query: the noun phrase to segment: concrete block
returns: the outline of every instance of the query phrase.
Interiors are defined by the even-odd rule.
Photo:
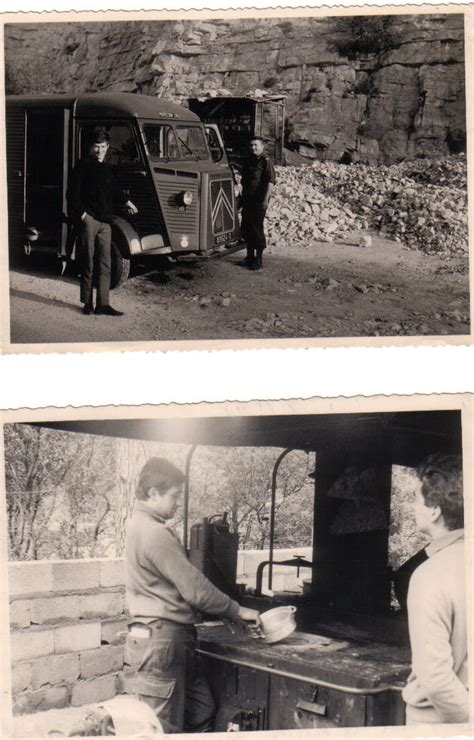
[[[79,654],[69,653],[58,655],[52,655],[33,661],[31,665],[31,685],[33,689],[37,689],[47,685],[69,684],[74,682],[78,679],[80,672]]]
[[[136,686],[136,677],[134,672],[129,668],[117,674],[116,681],[116,688],[118,694],[134,694]]]
[[[32,629],[24,631],[13,632],[11,636],[11,663],[54,653],[54,634],[52,630],[37,630]]]
[[[59,686],[40,689],[32,692],[27,692],[19,694],[13,698],[13,714],[25,714],[57,708],[63,708],[69,705],[69,689],[64,686]]]
[[[119,644],[125,642],[125,634],[119,634],[126,632],[129,619],[130,618],[124,617],[120,619],[115,619],[107,621],[103,621],[101,627],[101,644]]]
[[[92,623],[76,624],[68,626],[59,627],[54,630],[54,653],[74,652],[99,647],[101,639],[101,625],[99,621]]]
[[[96,560],[86,560],[84,561],[65,561],[52,563],[52,591],[68,591],[85,590],[99,587],[100,563]]]
[[[116,694],[116,679],[115,675],[108,675],[92,679],[80,681],[72,688],[71,703],[72,706],[80,706],[86,704],[94,703],[113,698]]]
[[[106,617],[123,615],[123,596],[122,592],[104,592],[106,593],[84,595],[80,597],[80,610],[82,618],[90,618],[98,616],[104,616]]]
[[[31,622],[37,624],[41,624],[51,622],[56,622],[65,619],[80,619],[80,596],[72,596],[63,596],[34,599],[31,604]]]
[[[31,600],[17,600],[10,603],[10,628],[20,628],[29,627],[31,622]]]
[[[31,688],[32,668],[31,664],[28,662],[20,662],[12,665],[12,695]]]
[[[80,676],[84,679],[120,671],[123,669],[123,663],[124,649],[122,645],[115,646],[105,645],[97,649],[82,652],[80,656]]]
[[[9,564],[9,590],[10,596],[20,596],[32,593],[41,593],[50,591],[52,588],[52,563],[30,561],[32,562],[15,562]]]
[[[100,576],[99,585],[102,587],[125,586],[125,568],[123,559],[113,559],[100,562]]]

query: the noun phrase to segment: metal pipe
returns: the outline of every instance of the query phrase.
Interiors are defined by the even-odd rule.
[[[194,443],[190,448],[187,455],[185,465],[184,501],[183,502],[183,544],[186,554],[188,550],[188,518],[189,502],[190,480],[190,466],[193,455],[198,445]]]
[[[271,592],[272,588],[273,562],[273,554],[274,548],[273,546],[275,522],[275,509],[276,493],[277,475],[280,464],[286,455],[293,451],[293,448],[286,448],[279,456],[276,461],[273,469],[272,478],[271,505],[270,520],[270,531],[269,554],[269,558],[268,562],[269,566],[268,579],[268,588]]]
[[[196,652],[207,657],[243,667],[261,671],[293,680],[311,684],[319,687],[331,689],[350,694],[359,695],[374,695],[384,693],[388,691],[402,692],[403,688],[393,685],[388,685],[371,689],[365,689],[345,686],[336,684],[322,680],[304,676],[275,668],[271,665],[263,666],[249,662],[216,654],[201,648],[196,648]]]
[[[294,558],[281,561],[273,561],[272,565],[283,565],[297,567],[298,571],[297,576],[299,576],[299,569],[302,567],[306,567],[313,568],[313,563],[299,556],[294,556]],[[264,560],[259,563],[256,572],[256,584],[254,593],[257,597],[262,595],[263,570],[271,561]]]

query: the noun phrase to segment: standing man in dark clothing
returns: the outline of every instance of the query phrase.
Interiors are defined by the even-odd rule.
[[[244,162],[242,173],[242,221],[241,228],[242,234],[247,243],[247,255],[245,263],[248,268],[254,270],[259,270],[263,268],[262,257],[263,252],[266,247],[266,242],[264,230],[264,221],[272,190],[276,181],[274,165],[270,157],[264,154],[264,141],[258,137],[254,137],[250,143],[251,156]]]
[[[240,605],[213,585],[187,558],[185,550],[166,522],[175,515],[184,482],[184,475],[168,459],[152,458],[144,465],[139,477],[133,514],[127,526],[125,550],[127,604],[131,619],[125,647],[125,663],[132,669],[134,676],[131,692],[154,709],[166,733],[211,731],[216,708],[209,685],[201,670],[195,650],[196,632],[194,625],[199,619],[198,612],[239,622],[244,621],[258,623],[258,612]]]
[[[84,304],[83,311],[88,316],[94,311],[93,302],[93,281],[94,257],[97,248],[98,254],[98,276],[97,299],[95,313],[113,316],[124,315],[110,306],[109,299],[111,264],[111,242],[112,232],[111,225],[115,202],[120,205],[126,207],[129,214],[137,214],[137,208],[127,197],[120,187],[115,178],[112,167],[104,161],[110,144],[110,136],[104,128],[96,128],[93,133],[92,146],[89,154],[80,160],[74,169],[68,194],[69,215],[79,227],[81,259],[81,275],[80,300]]]

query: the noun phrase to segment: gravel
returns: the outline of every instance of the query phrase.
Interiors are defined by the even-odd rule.
[[[468,252],[467,175],[466,157],[458,155],[436,160],[418,160],[390,166],[344,165],[331,162],[315,162],[311,165],[277,167],[278,181],[268,214],[268,236],[277,249],[285,245],[289,239],[308,248],[313,240],[331,243],[346,236],[355,230],[375,230],[382,236],[388,236],[409,247],[430,254],[459,254]],[[366,237],[361,237],[357,244],[362,247],[371,246]]]

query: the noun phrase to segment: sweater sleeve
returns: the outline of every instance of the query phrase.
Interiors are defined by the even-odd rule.
[[[468,692],[453,670],[453,658],[450,641],[451,623],[453,616],[449,605],[440,593],[435,582],[418,569],[411,578],[408,594],[408,611],[410,639],[412,654],[412,668],[429,701],[446,721],[453,723],[467,722],[469,718]]]
[[[159,537],[155,537],[152,542],[146,543],[145,550],[146,556],[156,570],[174,585],[186,603],[198,610],[211,615],[228,617],[234,620],[238,615],[240,605],[218,589],[196,568],[189,562],[181,545],[169,531],[163,528]]]

